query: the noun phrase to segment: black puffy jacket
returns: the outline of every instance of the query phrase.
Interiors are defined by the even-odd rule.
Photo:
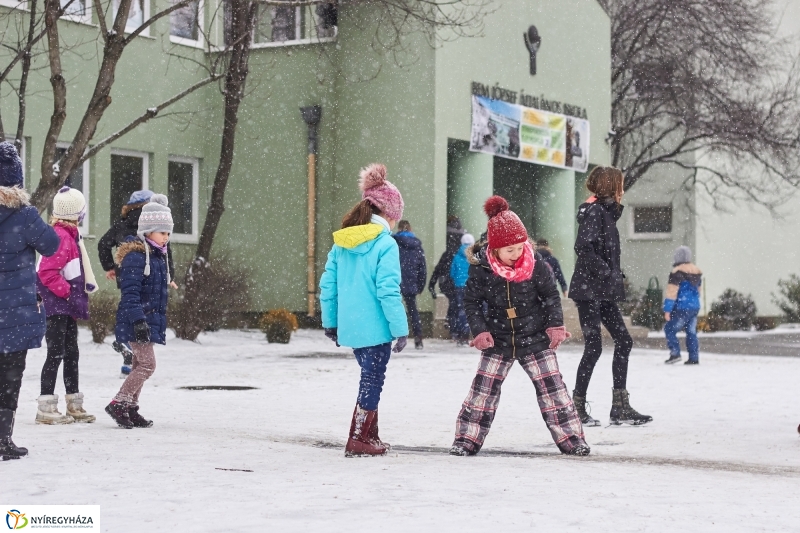
[[[399,252],[401,273],[402,277],[400,286],[402,295],[407,296],[415,296],[419,294],[424,290],[427,277],[427,269],[425,256],[421,241],[410,232],[401,232],[392,236],[398,244]]]
[[[618,204],[610,198],[584,202],[579,208],[577,218],[579,226],[574,249],[577,255],[576,265],[569,288],[569,297],[576,301],[602,300],[619,302],[625,300],[623,280],[624,276],[621,269],[620,260],[621,249],[619,232],[616,225],[622,213],[624,206]]]
[[[563,316],[559,292],[547,265],[537,253],[533,273],[530,279],[520,283],[508,281],[494,274],[488,262],[485,248],[472,247],[468,256],[471,263],[464,300],[464,304],[471,332],[475,336],[487,331],[493,336],[495,346],[486,352],[515,357],[540,352],[549,348],[549,338],[546,333],[546,328],[563,326]],[[508,309],[514,309],[515,318],[509,318]],[[484,313],[484,303],[488,306]]]

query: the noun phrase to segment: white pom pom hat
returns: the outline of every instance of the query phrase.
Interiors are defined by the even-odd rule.
[[[53,207],[52,216],[59,219],[78,221],[82,219],[85,213],[86,203],[84,196],[79,190],[64,186],[59,191],[55,196],[53,200]]]

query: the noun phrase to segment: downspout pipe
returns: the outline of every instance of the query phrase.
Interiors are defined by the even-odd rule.
[[[300,108],[302,118],[308,127],[308,230],[307,253],[307,300],[308,304],[307,313],[308,317],[312,318],[316,317],[316,257],[315,244],[316,222],[316,158],[318,151],[318,127],[322,114],[322,108],[318,105],[314,105]]]

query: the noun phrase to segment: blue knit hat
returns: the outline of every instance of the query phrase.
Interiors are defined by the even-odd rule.
[[[140,190],[132,193],[129,200],[126,205],[138,204],[139,203],[149,202],[154,193],[149,190]]]
[[[0,143],[0,186],[7,187],[21,187],[23,184],[23,179],[22,162],[16,149],[12,143],[4,141]]]

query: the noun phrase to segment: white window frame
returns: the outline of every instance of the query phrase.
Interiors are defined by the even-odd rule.
[[[83,16],[77,15],[64,14],[60,19],[62,20],[66,20],[83,24],[92,25],[93,5],[92,0],[84,0],[85,6],[85,11]],[[5,0],[0,0],[1,2]]]
[[[90,203],[90,160],[88,159],[82,164],[83,176],[83,190],[80,190],[84,196],[86,204],[86,212],[83,220],[79,228],[82,235],[88,235],[89,233]],[[59,142],[55,146],[60,149],[68,149],[71,145],[71,143]]]
[[[192,182],[192,233],[188,234],[178,233],[173,233],[170,238],[171,242],[196,244],[199,240],[198,223],[199,219],[198,215],[199,201],[199,170],[200,160],[197,158],[182,156],[170,155],[167,162],[173,162],[191,164],[193,169]],[[167,170],[167,194],[169,191],[169,175]]]
[[[22,188],[24,189],[27,183],[26,160],[27,139],[23,136],[20,157],[22,164],[23,181]],[[14,143],[16,139],[12,136],[6,135],[4,139],[8,142]]]
[[[26,0],[19,1],[17,0],[0,0],[0,6],[16,9],[27,10],[28,8]]]
[[[150,6],[151,0],[143,0],[143,12],[142,23],[146,22],[150,17]],[[112,7],[111,11],[112,15],[112,24],[115,19],[117,14],[116,1],[112,0]],[[127,22],[124,31],[126,34],[130,34],[137,30],[140,26],[132,27],[128,27]],[[150,32],[152,25],[144,29],[138,36],[145,36],[150,37]]]
[[[205,48],[204,33],[204,27],[205,19],[204,21],[205,1],[203,0],[199,0],[198,7],[198,39],[196,40],[189,39],[171,35],[170,33],[170,41],[173,43],[196,48]],[[171,24],[170,26],[170,30],[171,32]]]
[[[671,204],[639,204],[629,206],[629,213],[627,217],[628,221],[629,235],[628,240],[672,240],[673,238],[674,227],[671,227],[672,231],[668,233],[639,233],[635,232],[635,209],[640,208],[669,207],[672,208],[674,216],[674,206]],[[671,223],[671,226],[674,226],[674,219]]]

